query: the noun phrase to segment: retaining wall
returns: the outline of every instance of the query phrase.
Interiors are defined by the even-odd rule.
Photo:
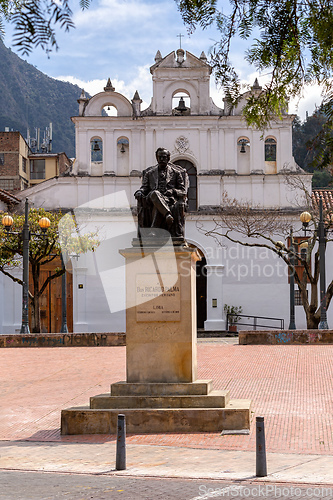
[[[106,346],[122,346],[126,345],[126,333],[71,333],[65,334],[57,333],[53,334],[46,333],[44,334],[23,334],[0,335],[0,348],[23,347],[81,347]]]
[[[333,330],[266,330],[256,331],[250,330],[252,331],[239,331],[239,344],[243,345],[250,344],[264,344],[268,345],[285,344],[333,344]]]

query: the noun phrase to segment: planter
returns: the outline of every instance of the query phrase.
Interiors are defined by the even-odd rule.
[[[237,325],[235,324],[230,324],[229,327],[229,332],[236,333],[237,333]]]

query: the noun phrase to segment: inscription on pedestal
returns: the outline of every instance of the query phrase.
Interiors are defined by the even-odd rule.
[[[147,274],[138,274],[136,277],[136,320],[145,322],[162,321],[180,321],[180,280],[177,274]]]

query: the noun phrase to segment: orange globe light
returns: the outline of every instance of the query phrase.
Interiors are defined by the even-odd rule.
[[[304,212],[300,215],[300,219],[303,224],[306,225],[311,221],[312,217],[310,213],[305,211],[306,212]]]
[[[9,215],[5,215],[2,219],[2,223],[4,227],[8,230],[10,229],[13,224],[13,218]]]
[[[307,249],[308,247],[308,243],[309,242],[305,241],[303,242],[299,245],[301,250]]]
[[[46,217],[42,217],[39,221],[38,223],[40,227],[44,232],[49,228],[51,224],[50,220]]]

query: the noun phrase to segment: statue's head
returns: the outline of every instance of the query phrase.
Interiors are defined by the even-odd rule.
[[[166,166],[170,160],[170,153],[167,149],[163,148],[158,148],[156,151],[156,157],[159,165],[164,166]]]

